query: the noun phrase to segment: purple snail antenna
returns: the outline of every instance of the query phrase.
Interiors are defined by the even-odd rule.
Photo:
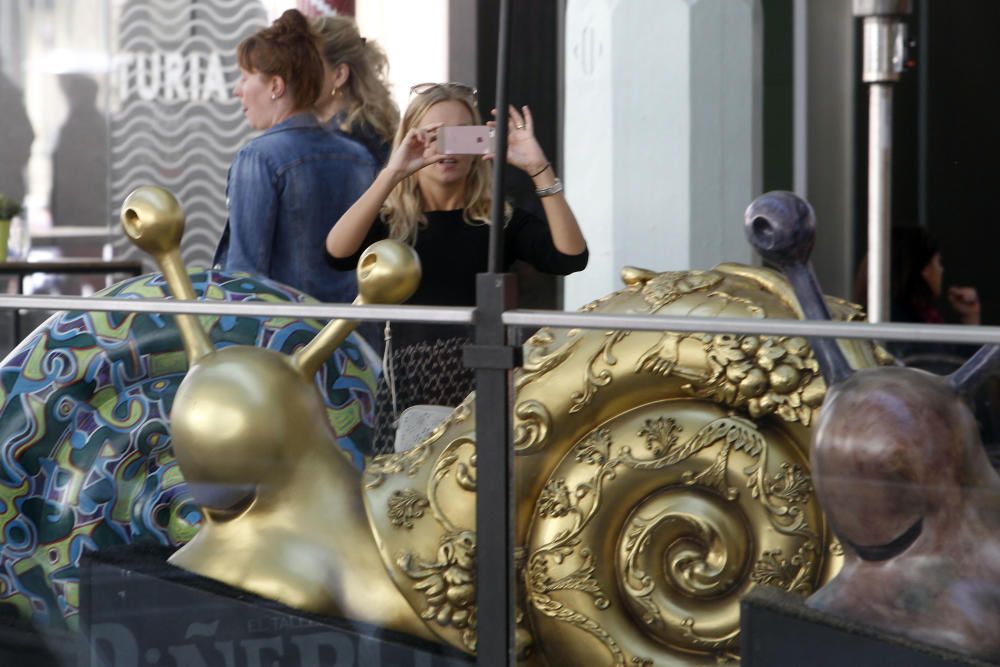
[[[831,320],[830,314],[809,261],[815,238],[815,214],[810,204],[792,192],[769,192],[755,199],[747,209],[745,215],[745,229],[748,241],[761,256],[778,267],[788,278],[805,318],[811,320]],[[810,338],[810,343],[818,360],[825,380],[828,386],[847,378],[852,370],[835,339]]]
[[[994,345],[984,345],[958,369],[948,376],[948,381],[957,392],[966,395],[971,395],[995,370],[1000,360],[1000,346]]]

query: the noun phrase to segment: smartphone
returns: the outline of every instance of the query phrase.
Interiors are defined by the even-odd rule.
[[[482,155],[494,152],[494,129],[483,125],[473,125],[471,126],[445,126],[438,129],[437,139],[439,146],[439,153],[447,155]]]

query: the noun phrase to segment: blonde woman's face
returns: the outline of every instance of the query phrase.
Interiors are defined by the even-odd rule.
[[[481,158],[471,156],[454,156],[427,167],[418,172],[419,182],[422,188],[432,184],[440,186],[453,185],[460,182],[464,183],[473,165],[473,161]],[[474,124],[474,118],[465,104],[452,100],[435,103],[427,111],[418,123],[421,128],[435,123],[441,123],[445,126],[451,126],[470,125]],[[433,148],[429,148],[428,153],[433,152]]]

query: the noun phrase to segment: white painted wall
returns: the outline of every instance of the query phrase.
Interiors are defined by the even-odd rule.
[[[390,80],[395,98],[402,113],[408,102],[409,90],[412,85],[425,82],[443,82],[448,80],[449,64],[449,46],[448,27],[449,17],[448,0],[357,0],[355,9],[357,22],[363,36],[377,41],[387,53],[390,65]]]
[[[808,35],[804,51],[807,57],[804,96],[807,130],[804,135],[807,179],[803,193],[815,209],[817,220],[816,242],[812,260],[819,281],[827,293],[851,297],[854,276],[854,211],[855,89],[857,82],[854,66],[854,34],[856,22],[852,15],[852,3],[848,0],[824,0],[809,3],[803,22]]]
[[[565,280],[565,305],[571,309],[621,286],[619,275],[623,265],[636,265],[660,271],[711,267],[722,261],[751,261],[752,256],[742,234],[742,212],[760,189],[761,10],[759,0],[569,0],[566,17],[566,90],[564,134],[564,172],[567,195],[587,237],[592,259],[587,270]]]

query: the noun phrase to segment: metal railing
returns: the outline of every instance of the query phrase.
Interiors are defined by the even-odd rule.
[[[823,322],[780,319],[747,319],[641,315],[612,315],[592,313],[526,310],[507,310],[486,315],[472,307],[370,306],[258,302],[184,301],[95,297],[35,296],[0,296],[0,309],[20,308],[24,310],[126,312],[319,319],[386,320],[470,325],[499,324],[509,335],[511,328],[544,326],[601,330],[666,331],[913,341],[1000,344],[1000,327],[986,326],[897,324],[851,322]],[[514,594],[507,576],[485,576],[481,568],[478,577],[480,604],[496,608],[480,608],[478,615],[480,632],[484,631],[483,617],[503,618],[507,616],[506,605]],[[480,401],[477,407],[476,439],[503,424],[512,425],[511,405],[505,401]],[[515,665],[516,659],[512,652],[501,649],[480,652],[476,660],[479,665]],[[493,495],[491,501],[480,506],[487,513],[504,513],[512,498],[505,504]],[[480,486],[486,477],[500,475],[503,471],[482,467],[479,476]],[[493,555],[493,567],[503,568],[506,559]],[[501,644],[514,633],[511,626],[498,638]],[[509,490],[510,479],[502,479],[495,486]],[[477,376],[477,396],[481,396],[480,380]],[[479,558],[483,557],[485,550],[478,550]],[[498,367],[490,372],[503,372]]]
[[[543,327],[653,331],[701,332],[881,340],[979,344],[1000,344],[1000,326],[973,326],[954,324],[925,324],[803,321],[784,319],[720,318],[684,316],[627,315],[515,309],[502,312],[502,324],[508,327]],[[469,325],[476,323],[474,307],[282,303],[258,302],[186,301],[93,297],[47,296],[0,296],[0,309],[13,309],[51,311],[83,310],[98,312],[137,312],[169,314],[222,315],[252,317],[279,317],[326,320],[338,318],[366,321],[390,321]]]

